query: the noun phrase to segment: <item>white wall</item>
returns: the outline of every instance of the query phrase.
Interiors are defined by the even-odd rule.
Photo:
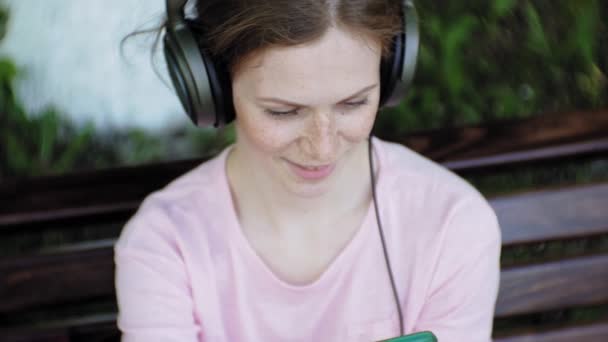
[[[25,73],[17,84],[17,92],[28,111],[36,111],[47,105],[53,104],[80,124],[92,119],[100,129],[138,126],[153,130],[189,123],[172,91],[155,74],[149,61],[149,54],[152,44],[152,34],[145,38],[136,38],[126,44],[125,52],[127,59],[121,57],[119,47],[120,40],[127,34],[142,27],[150,27],[159,23],[164,13],[165,0],[5,0],[11,11],[7,36],[0,46],[0,55],[9,55]],[[158,64],[164,78],[169,81],[161,52],[158,56]]]

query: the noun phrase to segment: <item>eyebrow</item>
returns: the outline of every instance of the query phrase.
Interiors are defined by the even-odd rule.
[[[297,107],[306,107],[306,105],[296,103],[288,101],[283,99],[271,97],[259,97],[261,98],[256,98],[261,101],[266,101],[275,102],[292,106]],[[378,83],[365,87],[351,95],[340,101],[337,103],[342,103],[370,90],[378,86]]]

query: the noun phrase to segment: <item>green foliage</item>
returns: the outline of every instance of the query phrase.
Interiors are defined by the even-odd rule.
[[[94,131],[91,125],[77,129],[59,115],[55,109],[47,108],[37,115],[27,116],[14,99],[3,103],[13,104],[7,108],[0,108],[1,112],[5,113],[0,128],[0,150],[5,157],[0,162],[0,175],[12,177],[38,175],[49,173],[61,173],[77,167],[77,163],[80,157],[86,154],[88,146],[91,144]],[[0,63],[5,65],[9,63],[5,60]],[[3,83],[11,80],[1,79]]]
[[[223,148],[236,140],[236,135],[234,125],[230,125],[219,130],[191,129],[187,132],[187,139],[195,151],[200,151],[205,155],[211,156],[220,152]]]
[[[3,2],[0,1],[0,40],[1,42],[6,33],[6,29],[8,21],[8,10],[3,6]]]
[[[538,113],[579,109],[594,109],[608,105],[608,59],[608,26],[599,19],[608,15],[608,4],[597,0],[561,1],[519,0],[504,0],[482,1],[455,2],[417,1],[421,24],[421,44],[416,76],[409,94],[398,109],[387,109],[379,118],[377,132],[386,137],[401,136],[409,131],[430,128],[454,126],[529,116]]]
[[[517,4],[517,0],[494,0],[491,5],[491,11],[490,15],[496,18],[501,18],[508,14]]]
[[[161,160],[165,153],[162,142],[160,140],[141,129],[132,129],[125,133],[122,139],[116,139],[125,142],[117,146],[122,161],[127,164],[135,164],[142,161],[156,161]]]
[[[19,74],[19,70],[12,61],[6,58],[0,58],[0,157],[0,178],[32,176],[53,173],[62,173],[77,168],[79,164],[88,158],[88,153],[94,145],[94,128],[90,124],[83,127],[76,127],[66,119],[60,115],[56,109],[49,107],[38,113],[27,114],[15,96],[13,85]],[[0,7],[0,33],[5,33],[8,11],[4,8]],[[111,155],[113,152],[107,152],[101,156]]]

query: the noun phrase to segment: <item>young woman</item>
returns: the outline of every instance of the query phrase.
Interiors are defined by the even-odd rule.
[[[222,95],[229,99],[225,113],[234,112],[237,141],[222,153],[147,197],[134,217],[126,225],[115,248],[117,298],[119,306],[118,325],[126,341],[374,341],[425,330],[432,331],[440,341],[490,341],[499,274],[500,234],[495,214],[480,194],[470,185],[442,167],[400,145],[369,136],[380,104],[386,97],[380,64],[394,55],[393,38],[404,30],[403,2],[395,0],[195,0],[196,16],[175,25],[171,5],[183,9],[183,2],[169,1],[169,34],[175,28],[191,30],[201,51],[225,68],[229,86]],[[175,82],[185,107],[189,112],[199,99],[184,99],[179,80]]]

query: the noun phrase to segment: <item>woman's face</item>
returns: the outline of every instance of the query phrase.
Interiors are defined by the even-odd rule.
[[[379,70],[381,54],[380,43],[334,28],[330,30],[319,40],[304,46],[272,48],[249,58],[237,68],[232,81],[236,113],[237,149],[240,159],[245,159],[253,180],[278,182],[287,191],[301,196],[310,197],[324,193],[341,177],[346,176],[357,155],[365,151],[366,141],[374,122],[378,105],[380,88]]]

